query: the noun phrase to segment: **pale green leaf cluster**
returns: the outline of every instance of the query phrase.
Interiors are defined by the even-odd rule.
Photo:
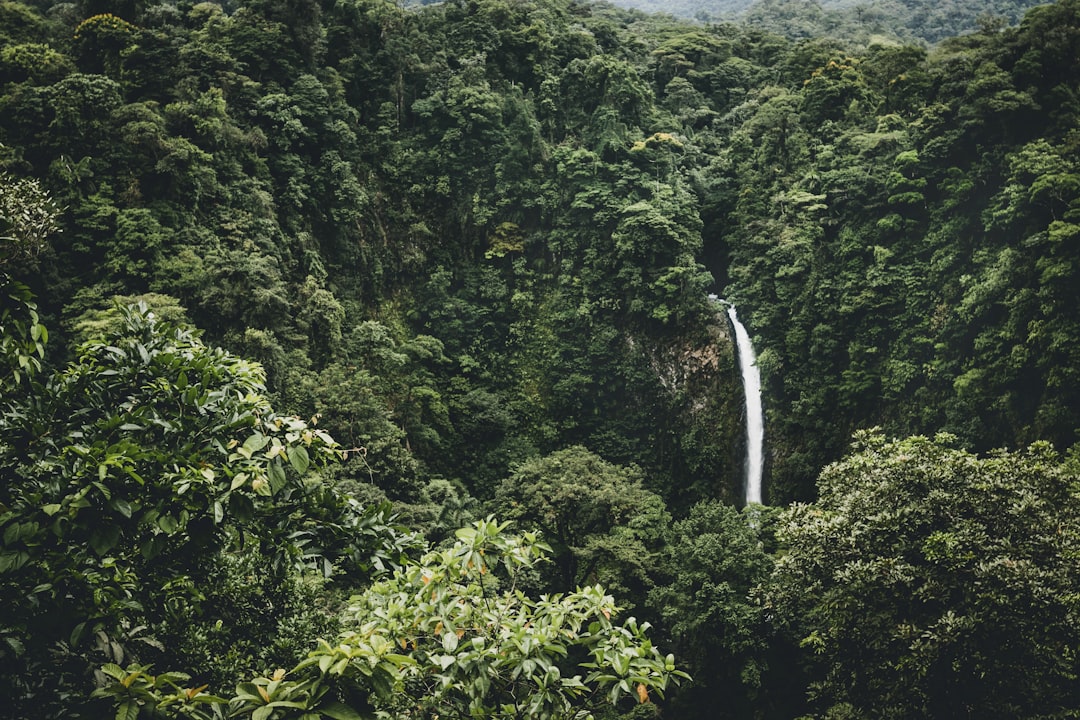
[[[344,617],[348,628],[333,644],[320,639],[316,649],[293,669],[239,684],[228,704],[227,716],[269,720],[289,718],[351,720],[376,711],[395,717],[585,719],[597,708],[625,700],[643,704],[689,676],[676,668],[673,655],[663,655],[646,636],[649,626],[630,618],[620,626],[611,621],[619,608],[599,585],[564,594],[529,598],[516,587],[518,573],[544,560],[548,549],[535,534],[507,535],[506,524],[489,517],[457,531],[457,542],[445,549],[435,550],[353,598]],[[203,720],[225,714],[224,703],[207,696],[198,708],[192,706],[199,693],[145,675],[145,668],[134,667],[125,673],[114,667],[104,669],[114,682],[96,693],[100,697],[111,697],[120,712],[133,705],[173,717]]]

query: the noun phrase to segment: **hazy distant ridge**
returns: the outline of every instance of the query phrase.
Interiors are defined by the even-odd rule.
[[[1026,10],[1042,3],[1026,0],[873,0],[864,3],[857,0],[668,0],[613,0],[615,5],[650,12],[662,12],[699,21],[733,21],[742,22],[792,38],[828,36],[864,40],[873,35],[882,35],[909,41],[937,42],[947,37],[964,34],[976,29],[981,21],[997,18],[1014,25]]]

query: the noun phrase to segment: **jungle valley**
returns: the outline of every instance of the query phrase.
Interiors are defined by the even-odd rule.
[[[418,6],[385,0],[77,0],[0,0],[0,692],[2,718],[226,719],[489,718],[1064,718],[1080,710],[1080,0],[934,16],[900,28],[875,15],[825,16],[817,4],[760,3],[739,22],[704,22],[573,0],[455,0]],[[745,502],[746,404],[727,306],[736,307],[757,352],[765,430],[762,504]]]

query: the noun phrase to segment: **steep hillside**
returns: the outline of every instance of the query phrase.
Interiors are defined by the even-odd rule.
[[[817,469],[839,456],[852,430],[879,422],[898,432],[926,432],[945,426],[980,448],[1044,437],[1066,445],[1074,439],[1073,316],[1054,288],[1072,276],[1067,251],[1074,199],[1075,2],[1037,8],[1016,30],[990,27],[933,51],[883,44],[847,49],[835,39],[794,42],[735,25],[701,26],[579,3],[460,2],[409,10],[368,0],[329,7],[248,3],[229,12],[210,4],[131,8],[129,20],[61,4],[44,11],[7,2],[0,102],[4,168],[15,176],[40,177],[64,209],[61,232],[35,272],[26,274],[60,338],[90,337],[111,297],[147,295],[204,330],[209,338],[263,362],[275,397],[287,408],[314,414],[347,444],[367,449],[367,465],[352,470],[397,499],[413,498],[433,478],[450,478],[481,498],[521,459],[575,443],[648,469],[652,485],[672,501],[738,496],[741,398],[730,347],[702,375],[685,362],[713,342],[717,320],[705,297],[710,288],[735,299],[761,345],[776,499],[810,493]]]
[[[458,0],[408,8],[390,0],[24,3],[0,1],[0,600],[0,690],[15,717],[78,716],[89,685],[110,679],[127,718],[146,700],[125,696],[147,671],[94,674],[103,660],[178,663],[224,686],[306,658],[312,634],[335,633],[343,597],[404,560],[417,544],[388,514],[458,555],[433,555],[362,597],[367,613],[406,621],[379,647],[424,655],[423,673],[328,700],[326,717],[352,717],[337,704],[378,702],[396,716],[461,715],[491,679],[440,682],[503,628],[500,615],[449,631],[426,607],[452,614],[480,607],[466,599],[493,589],[479,546],[535,559],[546,552],[532,535],[509,538],[485,515],[502,512],[549,537],[553,562],[502,578],[505,602],[549,608],[570,594],[607,630],[613,603],[593,582],[614,586],[629,614],[653,620],[699,680],[672,700],[672,717],[851,716],[885,698],[894,717],[955,716],[967,707],[990,717],[1076,716],[1080,612],[1071,569],[1080,541],[1076,501],[1080,381],[1080,0],[1033,7],[1015,27],[983,21],[975,32],[929,46],[856,36],[787,37],[745,24],[704,24],[572,0]],[[766,501],[742,515],[743,402],[728,328],[710,293],[734,303],[758,350],[766,419]],[[484,707],[514,716],[518,677],[579,690],[530,659]],[[276,672],[241,691],[255,719],[283,714],[265,698],[294,681]],[[651,685],[619,678],[614,696],[648,701]],[[318,659],[306,671],[373,666]],[[649,654],[656,679],[676,666]],[[526,611],[512,632],[537,632]],[[388,596],[413,598],[385,611]]]
[[[677,17],[704,22],[738,22],[796,39],[829,37],[863,43],[876,37],[910,42],[934,44],[944,39],[975,31],[984,23],[1004,23],[1011,26],[1017,24],[1026,10],[1041,3],[1034,0],[958,0],[943,3],[924,0],[693,0],[666,2],[659,0],[617,0],[616,5],[652,13],[668,13]]]

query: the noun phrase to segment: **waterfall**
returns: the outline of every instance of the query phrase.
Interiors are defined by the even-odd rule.
[[[727,311],[735,332],[739,361],[742,377],[745,397],[747,441],[746,472],[746,504],[762,504],[761,484],[762,478],[764,431],[761,397],[760,373],[756,362],[756,358],[748,332],[739,320],[734,306],[729,306]]]
[[[760,372],[756,362],[756,358],[748,332],[737,316],[736,308],[728,303],[727,313],[734,330],[745,397],[747,444],[746,467],[746,492],[745,499],[747,504],[762,504],[762,484],[764,429],[761,396]],[[710,299],[716,300],[716,295],[710,295]]]

